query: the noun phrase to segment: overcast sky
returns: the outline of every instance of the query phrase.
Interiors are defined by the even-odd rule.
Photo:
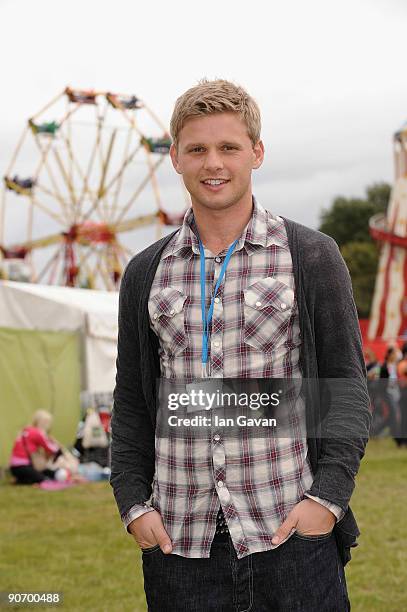
[[[254,192],[265,208],[317,228],[321,209],[328,206],[336,195],[363,196],[365,187],[375,181],[393,181],[392,134],[407,118],[407,82],[405,78],[405,40],[407,8],[404,0],[307,0],[254,2],[235,0],[197,2],[180,0],[147,2],[124,0],[0,0],[0,55],[2,59],[1,134],[0,165],[4,173],[26,120],[66,86],[135,93],[145,100],[161,119],[168,125],[175,98],[204,76],[230,79],[245,86],[261,106],[266,157],[263,167],[254,174]]]

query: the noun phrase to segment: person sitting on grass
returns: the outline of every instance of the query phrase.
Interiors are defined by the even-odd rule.
[[[52,425],[53,418],[51,414],[44,410],[39,410],[34,413],[31,425],[24,428],[18,434],[13,447],[9,465],[11,473],[15,478],[17,484],[30,484],[39,483],[47,479],[54,479],[55,475],[55,470],[47,469],[47,463],[50,457],[56,458],[61,451],[59,443],[49,435]]]

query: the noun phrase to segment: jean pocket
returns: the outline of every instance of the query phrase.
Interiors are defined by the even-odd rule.
[[[323,541],[327,540],[333,535],[333,531],[331,530],[331,531],[326,533],[320,534],[309,534],[311,535],[301,533],[301,532],[296,531],[292,534],[299,539],[307,541]]]
[[[184,307],[186,296],[180,291],[172,287],[166,287],[149,299],[148,306],[149,313],[153,328],[160,341],[161,346],[167,355],[177,355],[183,352],[187,345],[187,337],[185,331],[185,316]]]
[[[143,554],[150,554],[160,549],[160,545],[158,544],[154,545],[154,546],[146,548],[141,548],[142,555]]]
[[[268,277],[255,282],[244,290],[244,342],[263,353],[270,353],[286,341],[291,317],[293,313],[295,301],[294,292],[289,286],[272,277]]]

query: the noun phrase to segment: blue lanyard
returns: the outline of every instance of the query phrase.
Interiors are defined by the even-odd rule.
[[[229,247],[216,284],[207,315],[206,314],[205,276],[205,258],[204,249],[201,240],[199,240],[200,256],[200,273],[201,295],[201,304],[203,331],[202,334],[202,372],[207,374],[208,348],[208,331],[210,323],[211,322],[214,308],[214,301],[228,264],[234,249],[239,239],[236,239],[233,244]]]

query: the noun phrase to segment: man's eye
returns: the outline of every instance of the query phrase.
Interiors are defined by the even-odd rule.
[[[195,147],[190,151],[195,152],[201,152],[203,151],[203,147]]]
[[[235,146],[229,145],[224,145],[223,149],[224,148],[226,150],[235,150],[236,148]]]

